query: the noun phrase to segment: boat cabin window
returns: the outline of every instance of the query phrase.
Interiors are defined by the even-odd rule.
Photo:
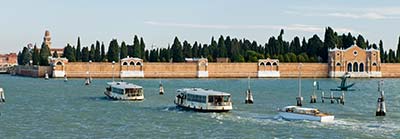
[[[206,96],[195,95],[191,94],[187,94],[187,99],[188,101],[192,101],[196,102],[205,103],[206,101]]]
[[[208,96],[208,103],[212,103],[212,105],[222,106],[225,105],[229,105],[228,102],[231,102],[231,97],[229,96]]]
[[[113,86],[112,91],[112,92],[120,94],[124,94],[124,90],[119,88],[114,88]]]
[[[126,93],[128,97],[141,96],[143,95],[143,89],[141,88],[126,88],[125,91],[125,95]]]

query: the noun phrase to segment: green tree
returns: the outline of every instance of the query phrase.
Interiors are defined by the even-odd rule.
[[[40,52],[40,65],[44,66],[48,66],[49,64],[48,57],[51,56],[50,50],[48,46],[44,43],[42,43],[42,46]]]
[[[173,61],[174,62],[184,62],[184,58],[183,55],[181,42],[179,41],[177,37],[175,37],[174,42],[172,45],[171,50]]]
[[[81,56],[82,62],[88,62],[90,58],[89,59],[90,55],[89,48],[87,47],[83,47],[82,50],[82,55]]]
[[[362,35],[358,35],[356,42],[356,45],[363,49],[366,49],[367,48],[367,44],[366,44],[365,40]]]
[[[381,41],[380,39],[379,44],[380,58],[382,62],[382,63],[386,63],[387,61],[386,60],[386,56],[384,55],[386,55],[384,51],[382,39]]]
[[[59,57],[58,53],[56,52],[58,51],[54,51],[52,55],[52,57],[56,57],[55,58]]]
[[[334,32],[332,28],[329,27],[325,29],[324,45],[326,47],[332,49],[336,47]]]
[[[35,44],[34,47],[32,57],[32,64],[35,65],[39,65],[40,57],[39,50]]]
[[[222,35],[221,35],[219,39],[218,40],[217,49],[218,47],[218,57],[227,57],[227,50],[226,48],[224,39]]]
[[[94,61],[95,59],[95,47],[93,43],[90,48],[89,55],[89,60],[90,60]]]
[[[81,58],[81,46],[80,37],[78,37],[77,42],[77,46],[75,51],[75,55],[76,61],[82,61]]]
[[[120,58],[122,59],[127,57],[128,55],[128,48],[125,43],[124,40],[121,44]]]
[[[101,56],[101,52],[99,51],[101,51],[100,46],[100,42],[98,41],[96,41],[95,53],[95,57],[94,61],[97,62],[102,62]]]
[[[73,49],[70,45],[71,44],[67,44],[66,48],[65,46],[64,48],[63,57],[67,58],[70,62],[75,62],[76,58],[75,60],[75,53]]]
[[[399,38],[396,52],[396,62],[398,62],[399,64],[400,60],[400,35]]]
[[[134,38],[133,47],[133,57],[140,58],[141,58],[141,54],[142,56],[141,52],[140,43],[138,38],[135,34]]]
[[[118,43],[116,39],[114,39],[110,42],[107,55],[107,58],[109,62],[113,61],[118,62],[119,60],[119,48]]]
[[[31,59],[31,53],[30,53],[28,48],[26,47],[24,47],[22,53],[21,52],[21,57],[19,58],[23,59],[21,61],[21,65],[28,65]]]
[[[183,54],[185,58],[192,58],[193,57],[191,47],[191,45],[185,40],[183,43]]]
[[[146,61],[144,51],[145,53],[145,43],[142,37],[140,37],[140,46],[139,44],[140,48],[140,58],[141,58]]]
[[[107,58],[105,52],[105,47],[103,42],[102,41],[101,48],[101,61],[104,62],[105,62]]]

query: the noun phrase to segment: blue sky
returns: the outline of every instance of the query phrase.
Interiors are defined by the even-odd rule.
[[[174,37],[178,36],[181,41],[186,40],[193,42],[209,43],[212,36],[218,37],[222,35],[253,40],[263,44],[272,36],[278,36],[280,28],[285,29],[284,40],[292,40],[295,35],[308,38],[317,33],[323,39],[324,28],[330,26],[339,33],[345,33],[350,32],[354,35],[361,34],[371,42],[377,43],[380,39],[384,40],[384,49],[396,48],[400,31],[400,1],[396,0],[389,1],[355,0],[282,0],[278,1],[256,0],[241,1],[237,0],[147,0],[143,1],[129,0],[31,0],[18,0],[6,1],[0,1],[0,53],[17,52],[29,43],[41,44],[45,30],[50,30],[53,44],[52,48],[62,48],[68,43],[76,45],[77,37],[80,36],[82,45],[86,47],[97,40],[104,41],[107,47],[110,39],[117,38],[119,42],[124,41],[131,45],[133,41],[133,36],[137,35],[144,38],[147,48],[156,47],[166,47],[172,42]]]

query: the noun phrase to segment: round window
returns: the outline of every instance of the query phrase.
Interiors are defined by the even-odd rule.
[[[335,54],[338,56],[341,54],[339,53]]]
[[[353,51],[354,56],[357,56],[358,52],[357,51]]]

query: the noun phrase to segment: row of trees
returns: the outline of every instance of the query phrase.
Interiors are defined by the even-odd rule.
[[[217,41],[212,36],[210,44],[203,44],[196,42],[190,43],[186,40],[182,42],[175,36],[173,43],[166,48],[145,49],[145,43],[143,39],[135,35],[132,44],[126,44],[124,41],[119,44],[116,39],[111,40],[109,44],[107,53],[106,53],[104,44],[97,41],[89,46],[81,48],[80,39],[78,36],[76,47],[69,44],[64,48],[64,52],[62,56],[67,58],[71,62],[86,62],[90,60],[96,62],[117,61],[128,56],[141,58],[145,61],[154,62],[183,62],[185,58],[206,58],[210,61],[216,61],[217,58],[228,58],[233,62],[255,62],[259,59],[270,58],[278,59],[282,62],[328,62],[328,50],[336,48],[341,49],[345,49],[355,44],[364,49],[380,49],[381,57],[382,62],[400,62],[400,37],[397,51],[390,49],[384,52],[382,40],[377,45],[366,40],[362,35],[354,36],[351,33],[339,35],[332,28],[328,27],[325,29],[324,40],[321,40],[318,35],[313,35],[310,39],[295,37],[290,41],[283,40],[284,30],[281,30],[277,37],[271,36],[266,44],[259,44],[255,41],[220,36]],[[33,59],[33,64],[48,65],[46,62],[49,55],[48,47],[43,44],[40,53],[35,45],[34,51],[25,48],[18,54],[19,63],[26,64],[29,60]],[[57,52],[52,55],[57,58]]]
[[[44,43],[42,43],[40,50],[37,48],[36,44],[35,44],[33,49],[31,50],[30,51],[28,47],[24,47],[23,50],[18,53],[17,61],[19,65],[25,65],[29,64],[40,65],[49,65],[48,58],[50,56],[51,56],[49,47]]]

